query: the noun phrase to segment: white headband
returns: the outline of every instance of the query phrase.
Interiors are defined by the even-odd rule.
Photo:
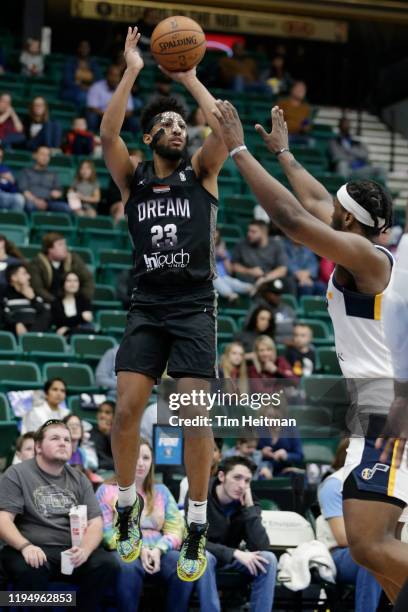
[[[366,226],[375,227],[375,222],[370,213],[351,197],[347,190],[347,184],[344,184],[337,192],[337,198],[340,203],[346,210],[354,215],[356,219]],[[384,227],[385,223],[385,219],[381,218],[378,218],[378,228]]]

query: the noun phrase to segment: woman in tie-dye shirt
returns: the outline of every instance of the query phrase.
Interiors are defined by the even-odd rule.
[[[133,612],[138,610],[140,596],[142,592],[145,575],[158,575],[167,582],[167,610],[182,612],[188,610],[188,603],[194,584],[178,580],[176,568],[183,531],[183,518],[179,511],[175,500],[166,486],[161,484],[154,484],[153,455],[148,442],[142,439],[140,443],[139,457],[137,462],[135,480],[137,490],[143,497],[145,503],[141,518],[143,542],[140,558],[130,563],[123,562],[117,554],[113,527],[116,516],[115,506],[118,492],[116,484],[105,484],[98,488],[96,495],[103,514],[104,530],[104,545],[117,556],[121,568],[117,590],[117,606],[119,611]]]

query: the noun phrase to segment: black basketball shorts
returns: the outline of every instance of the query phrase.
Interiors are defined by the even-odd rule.
[[[201,378],[213,378],[217,376],[216,353],[216,295],[212,292],[204,294],[181,296],[177,298],[155,300],[149,295],[139,294],[133,299],[128,315],[126,329],[117,354],[115,368],[116,372],[126,371],[144,374],[156,379],[160,378],[167,367],[167,375],[176,378],[188,377]]]

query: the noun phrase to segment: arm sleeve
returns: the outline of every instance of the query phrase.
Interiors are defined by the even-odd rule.
[[[29,190],[29,182],[27,174],[24,169],[18,174],[17,181],[17,183],[19,188],[21,192],[28,190]]]
[[[102,513],[103,523],[103,542],[105,547],[109,550],[116,550],[116,540],[113,523],[114,519],[113,504],[113,500],[109,494],[111,488],[101,484],[96,493],[96,498],[99,504],[100,509]]]
[[[24,497],[23,492],[18,475],[16,471],[15,467],[11,466],[5,473],[0,482],[0,510],[9,512],[15,514],[22,514],[24,510]]]
[[[183,534],[183,519],[174,498],[166,486],[159,487],[164,491],[165,499],[165,514],[164,523],[162,529],[162,536],[155,546],[165,553],[171,550],[176,550],[180,548]]]
[[[322,514],[326,520],[332,518],[343,517],[341,487],[341,481],[337,478],[333,477],[329,477],[321,484],[318,490],[318,499]]]
[[[261,508],[256,501],[254,505],[248,508],[244,508],[242,511],[243,518],[245,522],[245,530],[246,534],[245,539],[248,550],[253,551],[268,550],[270,545],[269,540],[261,519]]]

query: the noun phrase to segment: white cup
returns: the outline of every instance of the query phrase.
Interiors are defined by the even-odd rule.
[[[73,574],[74,566],[71,561],[71,555],[69,551],[62,551],[61,554],[61,573],[65,575],[69,575]]]

